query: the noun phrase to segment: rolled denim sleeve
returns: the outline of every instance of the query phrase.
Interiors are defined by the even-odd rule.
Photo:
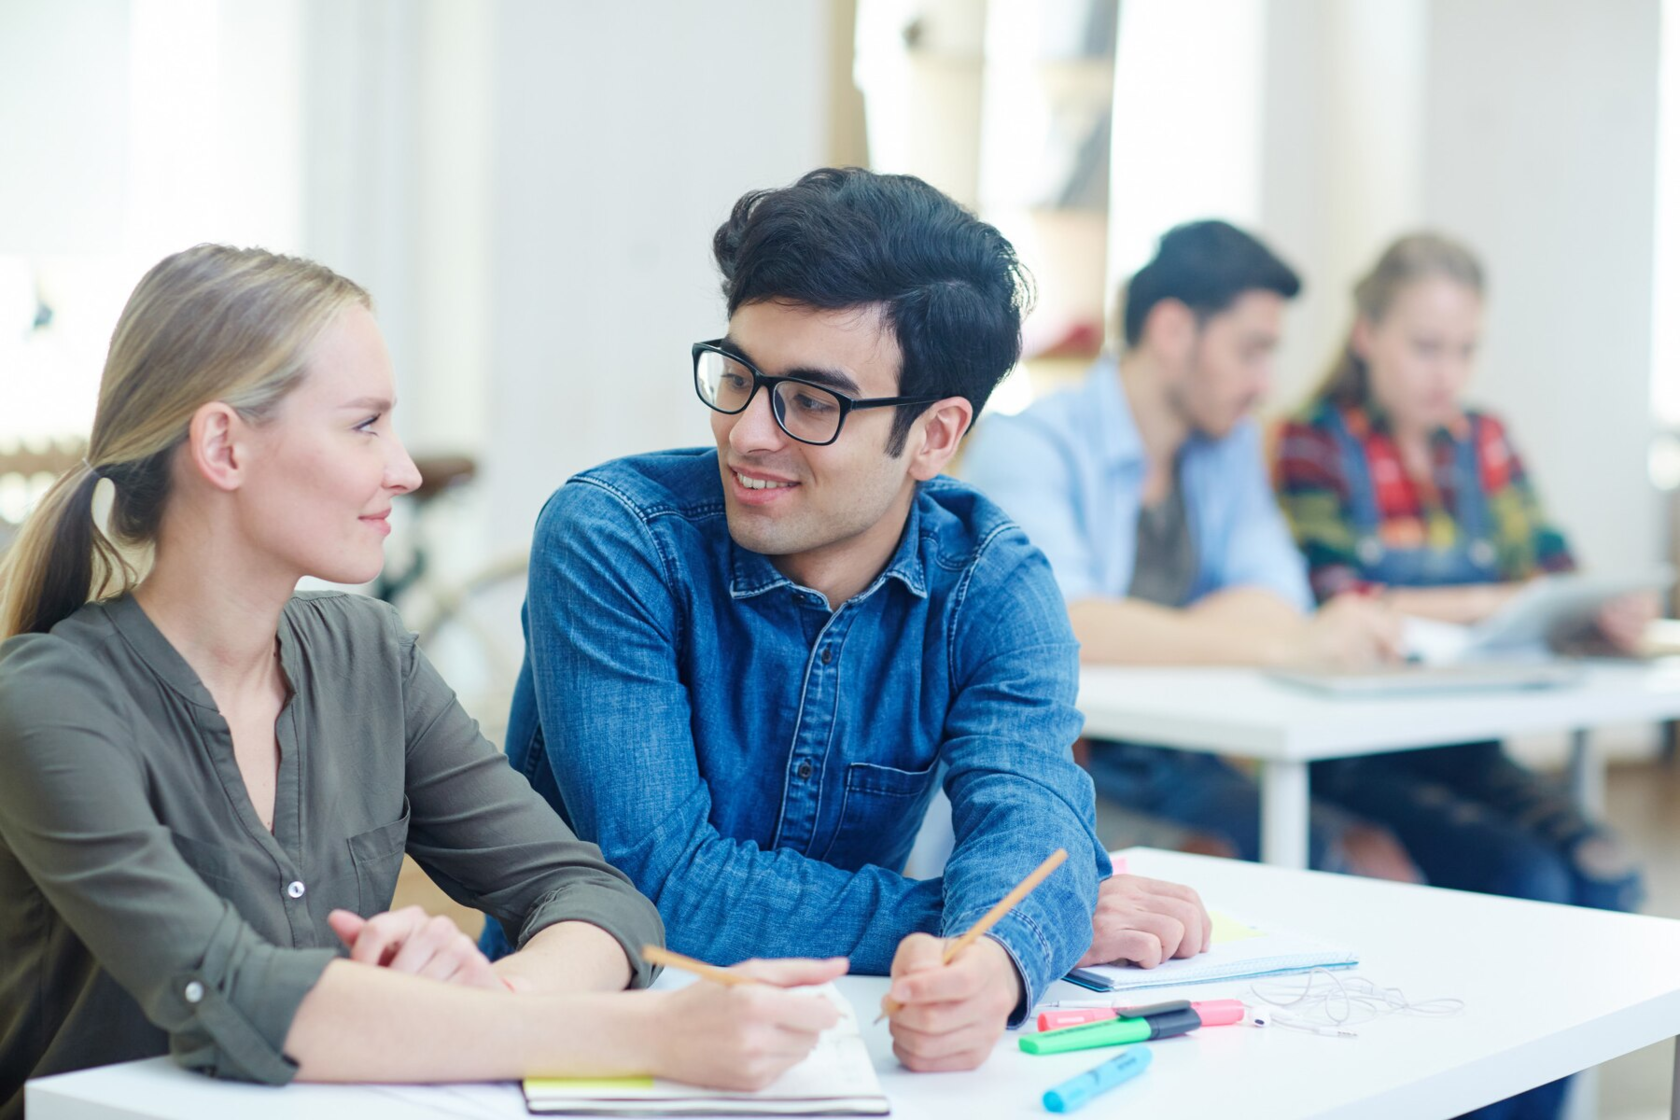
[[[955,847],[945,871],[945,911],[941,933],[953,936],[962,933],[1058,848],[1066,848],[1070,858],[995,926],[990,935],[1008,949],[1027,987],[1023,1009],[1030,1009],[1048,985],[1074,965],[1090,944],[1099,881],[1111,874],[1110,862],[1095,833],[1094,794],[1090,777],[1073,761],[1071,747],[1083,724],[1075,703],[1078,678],[1077,643],[1047,563],[1015,527],[1003,525],[983,545],[951,622],[953,704],[947,719],[945,787],[952,804]]]
[[[298,1006],[336,954],[332,949],[282,949],[261,937],[187,865],[145,796],[152,777],[122,744],[123,729],[138,718],[101,700],[108,693],[91,658],[46,649],[51,672],[23,672],[34,652],[26,647],[8,659],[0,688],[0,838],[45,898],[108,973],[135,999],[149,1020],[168,1033],[171,1053],[186,1068],[217,1076],[279,1084],[291,1080],[297,1069],[282,1049]],[[45,678],[52,687],[32,686]]]
[[[550,501],[536,525],[527,604],[527,681],[538,711],[548,760],[572,825],[657,904],[672,948],[724,965],[752,956],[848,956],[855,971],[885,973],[904,934],[939,928],[940,882],[914,881],[878,865],[847,871],[786,849],[762,850],[756,843],[723,836],[711,822],[712,796],[699,767],[691,730],[690,684],[681,677],[678,655],[684,625],[672,575],[651,533],[629,501],[602,481],[584,478],[568,482]]]
[[[544,927],[563,921],[581,921],[602,929],[618,941],[632,967],[632,987],[647,987],[655,973],[640,951],[645,944],[663,945],[664,935],[658,912],[622,872],[607,863],[596,845],[581,841],[486,739],[409,634],[403,631],[391,613],[405,667],[403,690],[407,731],[407,794],[412,812],[407,849],[435,881],[458,902],[482,909],[501,922],[519,948]]]
[[[1046,558],[1063,597],[1069,603],[1103,594],[1100,562],[1087,528],[1080,523],[1077,498],[1080,474],[1069,447],[1050,427],[1031,415],[989,416],[978,430],[962,461],[961,476],[1002,507]]]

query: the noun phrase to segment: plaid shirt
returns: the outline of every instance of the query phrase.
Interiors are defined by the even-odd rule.
[[[1464,483],[1455,467],[1460,445],[1479,427],[1477,454],[1479,481],[1486,495],[1500,579],[1519,580],[1541,573],[1572,570],[1576,565],[1563,535],[1548,522],[1521,460],[1508,441],[1503,424],[1489,414],[1468,414],[1431,436],[1432,478],[1416,480],[1404,468],[1398,447],[1379,414],[1360,408],[1342,408],[1342,419],[1364,450],[1380,516],[1379,539],[1387,549],[1448,549],[1462,542],[1457,518],[1458,490]],[[1307,560],[1312,587],[1320,601],[1363,584],[1370,578],[1357,552],[1358,531],[1353,522],[1345,464],[1329,422],[1334,404],[1319,401],[1282,424],[1275,447],[1274,482],[1282,509]]]

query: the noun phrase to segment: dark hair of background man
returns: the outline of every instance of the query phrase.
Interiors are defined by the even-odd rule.
[[[1136,347],[1150,310],[1163,300],[1174,299],[1190,307],[1200,324],[1230,307],[1244,293],[1255,290],[1270,291],[1290,300],[1302,289],[1299,276],[1258,239],[1224,221],[1209,219],[1178,225],[1161,237],[1155,257],[1132,277],[1123,290],[1121,319],[1126,347]]]
[[[1011,245],[993,226],[982,222],[945,195],[914,176],[878,174],[857,168],[827,168],[808,173],[790,187],[746,193],[714,236],[713,246],[730,315],[744,304],[778,300],[829,310],[878,306],[902,353],[898,396],[966,397],[977,416],[994,388],[1018,361],[1021,345],[1021,321],[1031,302],[1031,279]],[[900,455],[920,406],[898,407],[887,453]]]

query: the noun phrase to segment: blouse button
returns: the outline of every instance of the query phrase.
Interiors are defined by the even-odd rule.
[[[798,777],[802,780],[808,779],[812,772],[813,767],[809,760],[802,760],[797,770]]]
[[[204,989],[202,984],[195,980],[188,983],[185,987],[183,994],[186,1001],[191,1004],[196,1004],[201,1001],[204,995]]]
[[[300,881],[292,881],[286,889],[286,893],[293,899],[301,898],[305,892],[305,885]]]

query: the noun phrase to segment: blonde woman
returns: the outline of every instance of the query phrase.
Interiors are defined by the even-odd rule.
[[[1341,353],[1306,406],[1284,426],[1276,447],[1278,496],[1308,563],[1310,580],[1320,600],[1358,588],[1375,590],[1402,613],[1458,622],[1484,619],[1531,577],[1575,567],[1564,536],[1551,524],[1500,419],[1464,400],[1481,335],[1484,283],[1482,266],[1465,246],[1438,234],[1420,233],[1393,242],[1354,288],[1355,318]],[[1433,885],[1610,909],[1634,910],[1644,891],[1632,854],[1604,824],[1583,814],[1559,788],[1511,759],[1496,741],[1314,764],[1314,791],[1395,831]],[[1480,1120],[1552,1117],[1559,1111],[1562,1081],[1473,1113]],[[1609,642],[1631,649],[1655,606],[1638,596],[1615,604],[1597,620]]]
[[[1309,403],[1281,429],[1275,468],[1280,501],[1307,560],[1311,582],[1320,599],[1360,587],[1377,590],[1402,613],[1470,623],[1488,615],[1528,578],[1575,567],[1567,542],[1546,515],[1499,418],[1464,401],[1480,338],[1484,283],[1482,266],[1465,246],[1438,234],[1419,233],[1396,240],[1354,288],[1355,316],[1345,347]],[[1584,816],[1561,791],[1511,760],[1495,742],[1330,762],[1314,767],[1315,790],[1394,829],[1435,885],[1611,909],[1634,909],[1642,893],[1642,882],[1629,854],[1606,827]],[[1606,611],[1599,628],[1613,642],[1632,645],[1653,607],[1636,596]]]
[[[803,1056],[834,1017],[826,1003],[776,987],[833,978],[844,961],[745,964],[769,985],[612,994],[652,978],[637,948],[663,936],[656,910],[562,822],[482,737],[388,606],[356,595],[293,593],[302,575],[358,584],[378,572],[392,500],[420,481],[391,424],[394,379],[365,291],[318,264],[258,251],[203,245],[165,259],[140,281],[112,336],[87,462],[57,481],[7,556],[0,592],[0,874],[0,1118],[20,1115],[25,1078],[169,1051],[187,1068],[238,1079],[423,1081],[642,1071],[714,1085],[758,1086]],[[519,936],[520,951],[492,966],[445,920],[387,911],[405,850],[455,898],[486,910]],[[108,537],[95,525],[92,502],[101,478],[112,484]],[[151,559],[140,580],[124,557],[138,548]]]

